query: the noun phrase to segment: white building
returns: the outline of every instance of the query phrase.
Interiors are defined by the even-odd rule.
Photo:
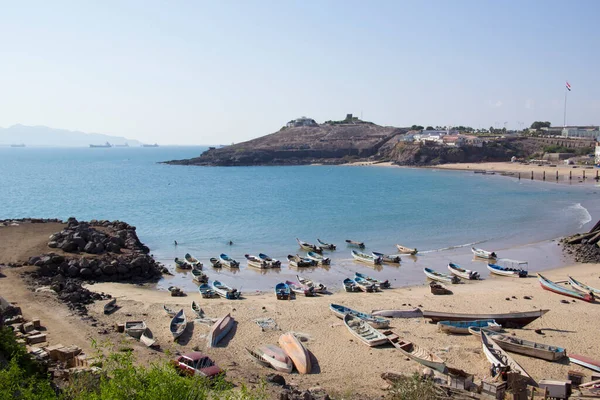
[[[598,141],[597,143],[596,141],[595,154],[595,164],[598,166],[600,166],[600,141]]]
[[[562,131],[562,137],[572,137],[594,139],[600,137],[600,132],[599,127],[595,126],[581,127],[573,126],[575,127],[565,127]]]
[[[285,125],[288,127],[313,126],[317,126],[318,124],[314,121],[316,120],[303,116],[301,117],[290,121]]]

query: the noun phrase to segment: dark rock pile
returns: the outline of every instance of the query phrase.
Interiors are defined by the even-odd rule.
[[[265,379],[268,383],[274,386],[280,386],[282,390],[279,394],[279,400],[329,400],[330,398],[323,388],[318,386],[310,388],[306,390],[300,390],[287,384],[285,378],[281,375],[272,373],[267,375]]]
[[[587,263],[600,263],[600,221],[598,221],[590,231],[586,233],[578,234],[562,239],[563,247],[563,251],[574,257],[576,262]]]
[[[31,223],[63,223],[63,221],[59,219],[50,219],[30,218],[22,218],[18,219],[8,219],[0,220],[0,226],[8,226],[16,224],[18,225],[22,224]]]

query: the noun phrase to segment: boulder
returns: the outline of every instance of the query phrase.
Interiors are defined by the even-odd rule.
[[[58,242],[56,241],[51,241],[47,243],[48,247],[53,248],[58,248]]]
[[[73,252],[77,251],[78,247],[77,243],[74,242],[69,240],[66,240],[60,244],[60,247],[63,251],[68,252]]]
[[[120,253],[121,247],[118,245],[114,243],[110,243],[106,246],[105,246],[107,251],[114,253]]]
[[[89,278],[93,275],[93,271],[91,269],[87,268],[82,268],[79,272],[80,276],[84,278]]]
[[[129,271],[129,270],[126,265],[121,264],[119,265],[118,265],[116,269],[118,273],[124,275],[128,273]]]
[[[56,264],[60,264],[64,262],[65,260],[64,256],[56,255],[53,254],[51,258],[51,263]]]
[[[36,261],[37,262],[41,260],[41,257],[37,256],[34,256],[29,258],[28,263],[30,265],[36,265]]]
[[[285,379],[282,375],[276,374],[271,373],[266,375],[266,381],[272,384],[277,385],[284,386],[286,383]]]
[[[90,241],[90,242],[87,243],[83,249],[84,252],[91,254],[96,254],[96,251],[97,247],[96,243]]]
[[[68,272],[67,272],[70,277],[76,277],[79,273],[79,269],[77,266],[73,265],[68,267]]]

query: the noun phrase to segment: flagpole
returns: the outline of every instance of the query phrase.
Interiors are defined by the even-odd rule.
[[[564,109],[564,114],[563,127],[566,127],[566,123],[567,107],[567,97],[568,89],[565,85],[565,92]]]

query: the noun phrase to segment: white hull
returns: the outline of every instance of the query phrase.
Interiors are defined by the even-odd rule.
[[[485,355],[489,362],[494,365],[505,367],[509,367],[513,370],[530,379],[532,379],[522,367],[517,363],[503,350],[487,335],[482,330],[481,334],[482,346]]]
[[[515,277],[519,277],[519,273],[516,271],[510,271],[500,270],[492,268],[488,265],[487,267],[489,271],[493,274],[501,276],[508,276]]]
[[[446,283],[452,284],[452,278],[448,276],[443,275],[441,276],[433,274],[429,272],[424,269],[424,272],[427,277],[432,280],[441,282]]]
[[[372,327],[366,322],[350,315],[351,314],[347,314],[344,318],[344,323],[352,335],[359,339],[362,342],[371,347],[378,346],[384,344],[388,341],[387,337]]]
[[[422,317],[422,311],[418,308],[414,308],[409,310],[373,310],[371,314],[374,316],[386,317],[391,318],[417,318]]]
[[[472,253],[477,257],[487,259],[495,259],[498,257],[492,252],[490,252],[482,249],[472,248]]]

